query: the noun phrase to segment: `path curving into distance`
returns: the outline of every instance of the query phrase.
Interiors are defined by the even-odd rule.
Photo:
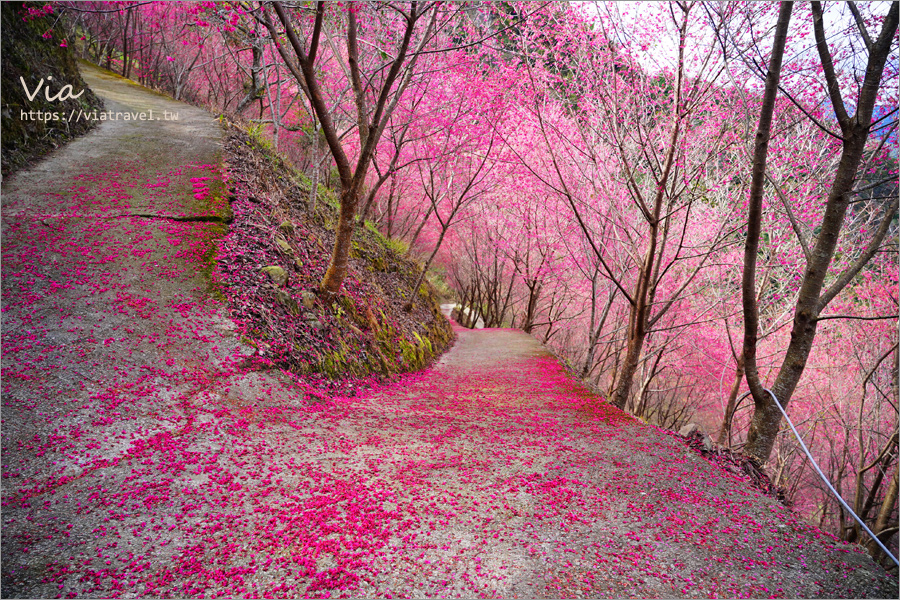
[[[179,121],[110,121],[3,183],[2,590],[3,597],[679,597],[896,597],[897,584],[858,549],[840,544],[749,487],[743,477],[715,468],[670,436],[636,421],[572,382],[558,362],[531,337],[515,330],[457,330],[458,340],[433,368],[362,396],[313,403],[300,386],[274,371],[245,373],[238,365],[249,351],[239,344],[226,311],[209,296],[210,252],[228,214],[221,200],[220,128],[211,115],[86,66],[85,79],[112,111],[178,112]]]

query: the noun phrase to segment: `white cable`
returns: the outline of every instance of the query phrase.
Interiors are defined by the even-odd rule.
[[[822,472],[791,421],[775,395],[771,390],[764,388],[770,395],[784,417],[811,463],[820,477],[844,508],[868,534],[888,557],[900,568],[900,563],[896,557],[891,553],[879,539],[865,524],[848,505]]]

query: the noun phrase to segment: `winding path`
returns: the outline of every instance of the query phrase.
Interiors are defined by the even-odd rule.
[[[857,548],[841,545],[749,487],[742,477],[714,468],[675,439],[612,408],[570,380],[561,366],[533,338],[515,330],[457,330],[459,340],[434,368],[359,397],[312,404],[302,388],[276,372],[244,372],[238,367],[245,353],[224,310],[208,296],[210,253],[224,208],[215,203],[222,131],[208,114],[86,66],[85,78],[112,111],[178,112],[179,121],[110,121],[3,184],[2,596],[9,597],[365,596],[618,597],[782,596],[787,597],[896,597],[897,585]]]

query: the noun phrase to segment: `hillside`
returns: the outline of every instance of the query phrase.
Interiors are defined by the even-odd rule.
[[[2,18],[2,48],[0,70],[2,74],[3,106],[0,112],[0,128],[2,132],[2,172],[4,176],[91,129],[97,122],[70,117],[80,111],[89,112],[101,107],[102,103],[85,84],[78,70],[76,61],[67,43],[53,28],[54,20],[46,15],[42,8],[26,7],[24,2],[3,2],[0,11]],[[64,95],[55,101],[48,100],[47,89],[51,99],[64,90],[65,85],[72,85],[73,98],[69,99]]]
[[[309,181],[266,148],[263,143],[232,126],[224,141],[225,174],[233,219],[215,255],[215,283],[228,301],[229,312],[239,327],[243,340],[257,350],[245,365],[249,368],[282,368],[311,380],[331,381],[349,391],[363,379],[378,380],[424,368],[449,346],[454,334],[441,313],[435,292],[427,282],[416,293],[412,290],[422,266],[399,255],[388,240],[368,224],[359,227],[355,235],[349,273],[338,300],[326,302],[318,294],[318,284],[327,268],[329,252],[333,246],[336,205],[333,192],[320,185],[316,206],[309,206]],[[416,296],[413,311],[403,311],[403,305],[412,294]]]

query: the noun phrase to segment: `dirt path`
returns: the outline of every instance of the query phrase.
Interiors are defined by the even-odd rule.
[[[82,65],[83,78],[104,101],[112,118],[34,166],[3,181],[2,193],[3,388],[2,392],[3,596],[51,597],[71,589],[45,583],[59,564],[72,564],[69,552],[78,547],[79,577],[84,575],[84,557],[107,544],[97,532],[111,517],[86,508],[87,496],[105,504],[111,480],[126,486],[128,467],[117,466],[136,441],[177,429],[177,398],[203,386],[197,381],[229,360],[227,352],[243,351],[228,334],[232,327],[207,300],[210,243],[222,230],[216,220],[224,214],[219,173],[221,128],[207,112],[161,96],[104,71]],[[76,590],[89,584],[68,578]]]
[[[225,214],[215,199],[220,129],[209,115],[91,70],[85,77],[111,110],[178,111],[179,122],[110,122],[3,184],[2,596],[7,597],[369,596],[460,597],[896,597],[897,585],[865,555],[800,522],[779,504],[754,492],[741,477],[720,471],[669,437],[609,407],[570,381],[563,370],[532,338],[516,330],[458,330],[459,340],[433,369],[360,397],[311,404],[302,387],[273,372],[245,373],[238,367],[245,354],[223,309],[208,295],[212,245],[221,225],[189,218]]]

